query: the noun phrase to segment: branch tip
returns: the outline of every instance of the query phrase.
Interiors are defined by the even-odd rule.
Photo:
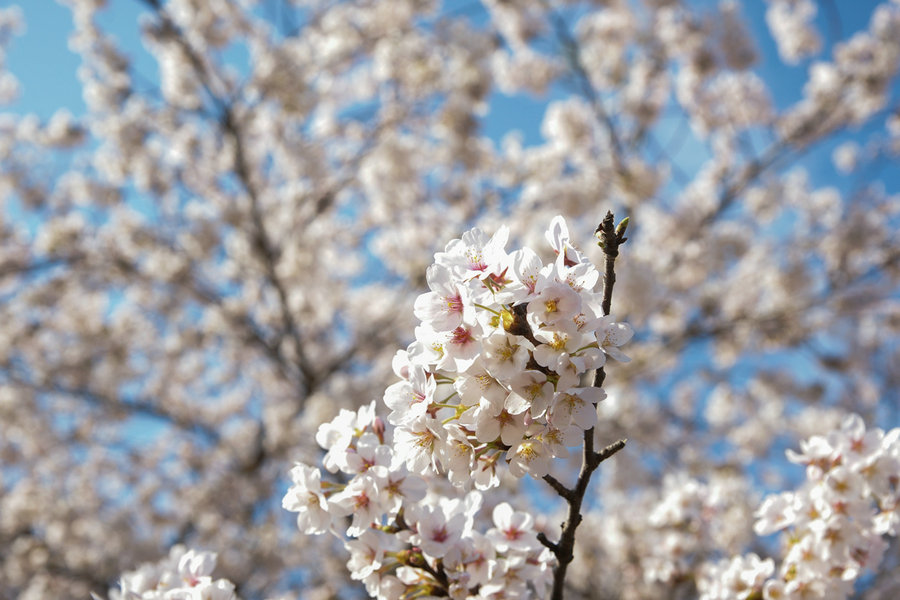
[[[558,545],[548,539],[544,532],[538,532],[537,537],[538,541],[543,545],[555,553],[558,551]]]
[[[597,464],[606,460],[624,448],[627,442],[627,438],[623,438],[607,446],[595,454],[594,457]]]
[[[542,479],[549,485],[562,497],[567,500],[571,500],[573,493],[573,491],[564,486],[561,482],[551,475],[547,474]]]

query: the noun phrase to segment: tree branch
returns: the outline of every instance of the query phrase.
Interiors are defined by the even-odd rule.
[[[114,399],[86,388],[69,388],[56,384],[45,384],[29,381],[10,372],[6,372],[6,377],[9,383],[38,393],[59,394],[79,399],[95,406],[122,411],[129,414],[147,417],[173,425],[182,430],[200,435],[211,442],[218,443],[220,439],[219,431],[213,426],[168,411],[163,407],[159,406],[144,398],[126,398]]]
[[[548,3],[546,7],[550,13],[555,32],[571,70],[577,80],[581,93],[589,102],[596,116],[606,131],[610,141],[611,155],[616,172],[625,173],[623,156],[624,152],[623,145],[612,118],[606,109],[593,84],[581,58],[581,52],[577,41],[570,32],[568,26],[563,18],[552,10]]]
[[[235,145],[235,171],[242,186],[250,199],[250,209],[254,232],[254,240],[265,270],[266,276],[278,295],[282,323],[288,335],[294,344],[297,357],[296,362],[301,374],[307,394],[316,386],[316,375],[303,350],[303,342],[299,327],[289,307],[287,290],[276,271],[276,251],[263,220],[259,199],[259,195],[253,182],[244,148],[242,135],[230,107],[225,107],[221,123],[225,131],[232,139]]]
[[[581,509],[591,476],[601,463],[623,449],[626,443],[625,439],[618,440],[598,452],[594,452],[594,427],[584,432],[582,464],[574,489],[568,489],[552,476],[548,475],[543,478],[568,504],[568,511],[559,542],[555,543],[549,541],[544,534],[538,536],[539,541],[553,552],[558,562],[555,570],[551,600],[563,600],[563,595],[567,568],[574,558],[574,548],[576,531],[582,520]],[[627,217],[616,228],[612,212],[608,212],[603,221],[596,231],[605,255],[604,289],[603,293],[602,308],[605,316],[610,314],[612,295],[615,282],[615,274],[614,267],[619,247],[628,239],[624,236],[628,225]],[[605,378],[605,369],[599,368],[595,375],[594,385],[600,388]]]

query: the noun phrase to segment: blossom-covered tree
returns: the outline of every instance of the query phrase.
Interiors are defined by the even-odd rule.
[[[769,0],[763,5],[660,0],[439,2],[435,0],[142,0],[140,48],[103,27],[104,0],[64,0],[74,17],[69,46],[80,55],[84,113],[61,110],[48,119],[13,111],[0,115],[0,549],[0,595],[14,597],[316,598],[399,597],[411,586],[438,583],[429,593],[496,598],[549,591],[569,522],[575,553],[565,578],[565,598],[672,598],[891,597],[900,591],[898,529],[898,329],[900,325],[900,208],[892,166],[900,150],[900,2],[873,3],[860,31],[843,31],[838,2]],[[25,27],[20,9],[0,8],[0,103],[12,103],[19,86],[5,59]],[[593,234],[608,209],[630,221],[613,273]],[[565,492],[579,480],[585,448],[612,448],[575,506]],[[520,109],[524,121],[540,114],[539,136],[496,132],[491,123]],[[615,276],[615,301],[604,307],[604,273]],[[750,12],[763,10],[768,33],[746,26]]]

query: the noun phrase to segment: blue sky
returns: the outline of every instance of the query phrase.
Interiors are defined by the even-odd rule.
[[[46,118],[60,108],[66,108],[76,115],[84,113],[85,107],[81,94],[81,85],[77,76],[77,70],[80,64],[80,57],[68,49],[68,39],[73,27],[69,9],[53,0],[30,0],[15,2],[0,0],[0,6],[18,5],[24,15],[26,29],[24,35],[13,40],[7,58],[9,70],[19,79],[22,89],[18,101],[10,107],[15,112],[23,113],[28,112]],[[133,57],[141,54],[137,19],[143,9],[137,0],[112,0],[107,10],[102,13],[101,23],[107,31],[112,32]]]
[[[25,15],[26,33],[13,41],[8,57],[9,69],[19,77],[24,92],[11,108],[14,112],[31,112],[46,118],[60,107],[65,107],[77,115],[85,110],[76,71],[80,63],[79,57],[68,50],[68,37],[72,27],[71,15],[67,8],[52,0],[0,0],[0,6],[18,5]],[[770,85],[776,105],[782,107],[797,99],[804,81],[807,64],[786,67],[779,59],[774,45],[765,27],[765,1],[751,0],[741,3],[742,14],[747,17],[761,56],[756,69]],[[103,29],[113,34],[130,57],[138,60],[137,69],[150,79],[156,76],[153,64],[141,49],[139,35],[139,15],[147,11],[139,0],[109,0],[107,8],[101,13],[100,22]],[[844,37],[866,26],[877,0],[843,1],[822,1],[819,16],[820,30],[829,45],[834,39],[836,21]],[[486,123],[488,135],[498,135],[513,129],[523,129],[528,141],[536,141],[535,119],[527,118],[532,114],[539,118],[543,100],[537,99],[523,103],[519,100],[497,97],[498,109],[512,102],[516,111],[502,110],[492,111],[490,122]],[[702,10],[712,11],[718,2],[712,0],[699,0],[692,3]]]

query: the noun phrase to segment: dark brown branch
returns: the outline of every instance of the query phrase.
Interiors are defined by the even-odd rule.
[[[540,543],[555,553],[558,551],[558,545],[551,541],[547,537],[544,532],[540,532],[536,535]]]
[[[548,474],[543,477],[544,481],[548,483],[559,495],[567,500],[571,498],[572,491],[567,488],[560,482],[556,478],[549,474]]]
[[[621,439],[607,446],[598,452],[594,452],[594,428],[584,431],[582,465],[574,489],[568,489],[552,476],[548,475],[543,478],[568,504],[568,510],[560,540],[555,544],[542,534],[538,536],[539,541],[553,552],[557,560],[557,566],[554,571],[554,577],[551,600],[562,600],[563,596],[567,569],[574,557],[575,534],[582,520],[581,509],[592,474],[605,460],[624,448],[627,440]],[[612,212],[608,212],[597,231],[600,246],[604,249],[605,262],[604,287],[602,305],[604,315],[610,315],[612,295],[615,282],[614,266],[620,245],[626,241],[625,233],[628,225],[628,218],[624,219],[617,228]],[[594,386],[600,387],[605,379],[605,369],[599,368],[595,376]]]
[[[614,215],[608,211],[606,216],[596,232],[600,240],[599,245],[603,249],[605,257],[604,288],[602,306],[604,316],[610,315],[613,289],[616,279],[614,270],[615,260],[618,256],[618,247],[628,240],[625,234],[628,224],[628,218],[623,219],[617,228],[614,224]]]
[[[602,462],[609,458],[616,453],[624,448],[627,442],[626,437],[610,444],[600,451],[593,455],[593,460],[597,466]]]

